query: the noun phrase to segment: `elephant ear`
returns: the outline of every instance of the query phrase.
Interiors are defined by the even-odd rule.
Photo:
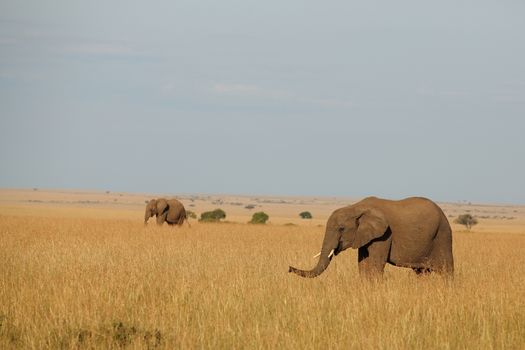
[[[352,244],[352,248],[356,249],[361,247],[365,245],[375,238],[379,238],[384,234],[388,227],[388,223],[383,213],[379,210],[374,208],[370,208],[363,211],[363,213],[359,216],[358,220],[358,226],[355,238]]]
[[[164,212],[168,210],[168,205],[167,201],[163,199],[159,199],[158,201],[157,199],[156,207],[157,211],[157,215],[162,215]]]

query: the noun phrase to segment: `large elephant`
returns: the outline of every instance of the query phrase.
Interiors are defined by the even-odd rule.
[[[185,219],[189,226],[186,211],[182,203],[175,199],[168,199],[161,198],[157,199],[153,199],[148,202],[146,206],[144,220],[144,224],[146,225],[150,217],[156,215],[156,221],[158,225],[162,225],[165,221],[170,225],[182,225]]]
[[[290,266],[288,272],[293,272],[303,277],[315,277],[321,274],[328,266],[332,258],[348,248],[358,249],[358,268],[360,276],[370,276],[381,277],[386,263],[396,266],[411,268],[418,274],[434,271],[449,275],[453,274],[454,267],[452,251],[452,233],[448,220],[438,205],[426,198],[413,197],[397,201],[368,197],[352,205],[335,210],[328,219],[326,230],[318,263],[312,270],[300,270]]]

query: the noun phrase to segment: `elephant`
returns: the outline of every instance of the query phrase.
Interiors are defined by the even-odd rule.
[[[439,206],[429,199],[420,197],[412,197],[400,200],[390,200],[373,197],[367,197],[357,203],[335,210],[328,219],[321,250],[318,261],[316,266],[310,270],[302,270],[289,266],[289,271],[303,277],[313,278],[319,276],[329,266],[331,259],[348,248],[358,249],[358,269],[360,277],[368,277],[380,278],[387,263],[398,267],[412,268],[417,274],[436,272],[446,276],[452,276],[454,271],[454,263],[452,249],[452,231],[449,223],[445,215]]]
[[[176,224],[181,226],[185,219],[189,226],[189,222],[187,216],[186,211],[182,203],[175,199],[169,199],[160,198],[156,199],[153,199],[148,202],[146,206],[144,220],[144,225],[146,225],[150,217],[156,215],[156,221],[159,226],[166,222],[170,225],[174,225]]]

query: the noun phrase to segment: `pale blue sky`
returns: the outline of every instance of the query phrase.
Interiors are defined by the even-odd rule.
[[[259,194],[404,197],[418,194],[442,201],[466,200],[488,202],[525,203],[525,3],[521,1],[261,1],[4,1],[0,1],[0,187],[72,188],[138,192]]]

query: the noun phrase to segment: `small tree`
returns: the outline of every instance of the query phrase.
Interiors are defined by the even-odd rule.
[[[226,213],[221,209],[214,209],[216,210],[201,213],[201,217],[198,221],[207,222],[217,222],[221,220],[222,219],[226,218]]]
[[[303,211],[305,212],[302,212],[298,215],[303,219],[311,219],[313,218],[311,213],[307,211]]]
[[[266,213],[262,212],[258,212],[254,213],[250,222],[252,224],[265,224],[269,217]]]
[[[459,215],[454,221],[454,223],[460,224],[466,226],[467,230],[469,230],[470,232],[471,227],[477,224],[478,223],[477,219],[470,214],[461,214],[463,215]]]

